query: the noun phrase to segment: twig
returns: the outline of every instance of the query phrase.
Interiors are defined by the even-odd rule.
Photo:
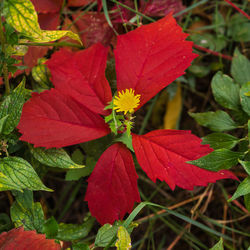
[[[224,0],[239,12],[249,19],[250,19],[250,17],[247,13],[242,10],[229,0]]]

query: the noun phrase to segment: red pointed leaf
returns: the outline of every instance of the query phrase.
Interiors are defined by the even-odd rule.
[[[68,4],[66,5],[70,6],[75,7],[81,6],[85,6],[95,1],[96,0],[68,0]]]
[[[104,136],[110,132],[103,119],[98,115],[92,112],[69,96],[64,95],[55,89],[50,89],[52,90],[42,92],[41,94],[33,93],[32,98],[24,105],[20,121],[17,127],[23,135],[22,135],[20,139],[33,144],[37,147],[44,147],[48,148],[55,147],[61,147],[84,142]]]
[[[188,161],[197,159],[211,152],[213,150],[207,145],[201,145],[201,139],[196,136],[191,134],[190,131],[172,130],[156,130],[142,136],[137,135],[133,135],[133,146],[138,161],[143,170],[145,171],[151,180],[155,182],[157,178],[167,183],[171,189],[174,189],[176,185],[184,189],[192,190],[196,186],[205,186],[209,183],[221,179],[228,178],[237,179],[230,171],[224,170],[217,172],[208,171],[197,167],[193,165],[186,163]]]
[[[79,31],[81,39],[84,45],[87,47],[99,42],[103,44],[104,46],[108,46],[109,45],[114,34],[112,30],[107,22],[105,17],[103,13],[95,12],[89,12],[84,15],[81,13],[73,15],[73,17],[76,21],[76,23],[75,24]]]
[[[196,55],[192,53],[192,42],[185,41],[187,34],[183,33],[180,26],[178,26],[172,15],[169,15],[164,18],[154,23],[142,26],[124,35],[119,36],[115,52],[117,79],[117,87],[119,91],[129,88],[133,88],[137,94],[141,94],[141,106],[158,93],[158,92],[180,76],[184,74],[184,70],[188,67]]]
[[[34,231],[24,231],[23,227],[19,228],[15,228],[11,230],[8,232],[3,232],[0,236],[0,249],[3,250],[25,250],[29,249],[36,250],[60,250],[61,248],[59,244],[55,243],[55,240],[51,239],[46,239],[44,234],[38,234]]]
[[[59,12],[62,6],[63,0],[31,0],[34,6],[36,11],[42,13],[55,12]]]
[[[108,102],[112,100],[111,90],[108,82],[105,77],[105,73],[106,61],[108,49],[103,47],[101,44],[96,44],[89,48],[78,52],[71,52],[63,49],[53,54],[52,58],[46,62],[50,70],[52,77],[52,82],[57,90],[72,97],[82,104],[89,108],[92,111],[101,114],[108,114],[104,109]]]
[[[59,27],[60,23],[60,14],[59,12],[57,13],[42,13],[38,14],[38,21],[41,28],[41,29],[46,30],[55,30]]]
[[[108,223],[113,224],[114,220],[122,219],[127,212],[131,212],[134,204],[134,202],[139,202],[140,198],[137,186],[137,177],[131,153],[122,143],[116,143],[110,147],[102,154],[95,167],[93,172],[88,180],[88,186],[85,199],[88,203],[89,209],[92,215],[102,224]]]

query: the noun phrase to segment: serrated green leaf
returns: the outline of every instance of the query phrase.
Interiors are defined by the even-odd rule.
[[[236,49],[234,53],[234,56],[232,62],[231,69],[231,73],[236,82],[242,85],[250,81],[250,72],[249,67],[250,69],[250,63],[248,59],[240,53],[238,49]]]
[[[250,193],[245,195],[244,196],[244,202],[246,207],[249,212],[250,212]]]
[[[95,220],[93,217],[89,217],[84,223],[79,225],[75,224],[67,224],[61,223],[59,224],[58,233],[56,237],[56,239],[62,240],[65,241],[72,241],[81,239],[87,236],[91,230],[94,224]]]
[[[223,240],[224,239],[220,238],[219,242],[215,244],[212,248],[209,249],[211,250],[224,250],[223,244]]]
[[[83,168],[86,166],[74,163],[64,149],[60,148],[59,149],[55,148],[47,149],[39,147],[37,148],[30,146],[30,151],[31,153],[34,157],[37,160],[41,163],[48,166],[53,167],[71,169],[79,168]]]
[[[0,173],[0,191],[13,190],[17,190],[22,191],[22,190],[19,185],[18,185],[10,178],[9,178],[1,172]]]
[[[248,174],[250,175],[250,161],[243,161],[239,160],[239,162],[243,167]]]
[[[238,127],[237,126],[237,125],[227,113],[223,111],[219,110],[215,112],[194,113],[189,113],[189,115],[195,119],[200,125],[207,127],[213,131],[221,132],[226,131],[232,130]]]
[[[22,190],[26,189],[31,190],[37,190],[52,191],[52,190],[48,188],[43,184],[35,171],[29,163],[25,160],[19,157],[7,157],[0,159],[0,170],[7,178],[12,180],[12,183],[16,183],[14,184],[19,187],[17,190]]]
[[[250,96],[246,95],[250,90],[250,81],[242,85],[241,90],[240,88],[240,92],[241,104],[243,109],[250,117]]]
[[[188,163],[192,164],[201,168],[206,169],[212,171],[218,171],[224,169],[228,169],[233,166],[237,164],[239,159],[243,156],[243,153],[239,152],[234,152],[230,150],[226,149],[218,149],[205,156],[193,161],[188,161]]]
[[[127,250],[131,249],[132,245],[131,244],[131,239],[129,234],[125,227],[121,226],[118,229],[117,234],[117,238],[118,238],[115,244],[115,245],[117,248],[117,250]]]
[[[9,115],[7,115],[1,118],[0,119],[0,134],[2,134],[4,125]]]
[[[11,133],[15,128],[18,124],[21,116],[23,104],[25,103],[25,97],[26,93],[25,88],[25,79],[22,80],[22,81],[17,87],[10,95],[5,98],[0,107],[0,119],[1,119],[7,116],[6,120],[3,125],[2,129],[2,133],[6,135]]]
[[[202,138],[202,143],[205,144],[209,144],[212,148],[216,150],[217,149],[224,148],[228,149],[232,149],[239,141],[239,139],[238,138],[228,134],[222,133],[212,133]]]
[[[240,91],[239,85],[235,84],[230,76],[224,75],[220,72],[219,72],[213,77],[211,85],[212,87],[212,91],[216,101],[221,105],[226,108],[233,110],[237,110],[240,108],[240,104],[239,89]]]
[[[246,195],[250,193],[250,176],[249,176],[243,180],[239,185],[233,196],[227,201],[231,202],[233,200],[234,200],[241,196]]]
[[[16,192],[16,200],[12,205],[10,209],[11,218],[16,227],[24,226],[25,231],[26,230],[36,230],[41,233],[42,231],[44,220],[44,214],[40,203],[38,202],[33,203],[33,195],[31,191],[29,191],[25,190],[24,193]]]
[[[81,41],[78,35],[70,31],[56,30],[52,31],[48,30],[41,30],[38,21],[38,17],[34,7],[30,0],[9,0],[4,2],[4,11],[6,22],[15,28],[18,32],[22,33],[23,36],[27,37],[30,41],[37,42],[51,42],[59,39],[66,36],[78,41],[81,45]]]
[[[54,217],[53,216],[44,222],[42,231],[45,235],[46,233],[46,238],[55,238],[55,237],[58,233],[58,224]]]

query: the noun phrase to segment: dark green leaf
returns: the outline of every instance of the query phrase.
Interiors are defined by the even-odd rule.
[[[43,230],[41,231],[46,234],[46,238],[55,238],[55,237],[58,233],[58,224],[54,217],[52,217],[50,218],[44,222],[43,226]]]
[[[16,192],[16,200],[12,205],[10,210],[11,218],[16,227],[23,226],[24,226],[24,229],[29,230],[37,230],[37,232],[42,232],[43,225],[44,221],[44,216],[42,208],[40,203],[38,202],[34,203],[33,200],[33,195],[31,191],[29,191],[25,190],[24,193]]]
[[[250,212],[250,193],[245,195],[244,196],[244,202],[246,207],[249,212]]]
[[[198,167],[206,169],[212,171],[218,171],[224,169],[228,169],[233,166],[237,164],[239,159],[243,156],[243,153],[239,152],[234,152],[227,149],[218,149],[203,157],[193,161],[188,161],[188,163],[198,166]]]
[[[239,162],[243,167],[248,174],[250,175],[250,161],[243,161],[239,160]]]
[[[67,224],[61,223],[59,224],[58,233],[56,237],[56,239],[62,240],[65,241],[69,241],[78,240],[83,238],[87,236],[91,230],[93,226],[95,220],[93,217],[89,217],[84,223],[80,225],[74,224]]]
[[[250,176],[249,176],[243,180],[238,187],[234,194],[228,201],[231,201],[236,199],[241,196],[246,195],[250,193]]]
[[[40,179],[35,171],[29,163],[23,159],[18,157],[6,157],[1,159],[0,160],[0,171],[9,179],[15,184],[11,189],[17,189],[15,188],[16,186],[20,187],[16,190],[21,190],[25,189],[32,190],[39,190],[52,191],[52,190],[44,186]]]
[[[249,67],[250,69],[250,63],[248,59],[240,53],[238,49],[236,49],[234,55],[232,62],[231,69],[231,73],[236,82],[242,85],[250,81],[250,72]]]
[[[240,92],[241,104],[243,109],[250,117],[250,96],[247,95],[247,94],[250,90],[250,79],[249,82],[246,83],[242,85],[241,90],[240,88]]]
[[[86,167],[83,165],[79,165],[73,162],[64,149],[60,148],[59,149],[55,148],[47,149],[39,147],[37,148],[30,146],[30,151],[36,160],[45,165],[52,167],[64,168],[69,169],[82,168]]]
[[[238,110],[240,107],[239,86],[233,82],[232,78],[226,75],[224,75],[220,72],[218,72],[213,78],[211,83],[213,94],[215,98],[216,101],[221,105],[226,108],[234,110]]]
[[[222,148],[231,149],[239,142],[239,139],[238,138],[228,134],[222,133],[212,133],[202,138],[203,142],[201,143],[205,144],[209,144],[213,149],[218,149]]]
[[[236,127],[237,129],[237,125],[227,113],[223,111],[219,110],[215,112],[194,113],[189,113],[189,115],[195,119],[200,125],[207,127],[212,130],[215,131],[221,132],[235,129]]]
[[[72,246],[72,250],[90,250],[89,246],[87,244],[83,243],[76,243],[78,244],[73,244]]]
[[[18,124],[20,119],[21,114],[23,105],[25,101],[25,94],[26,96],[25,87],[25,80],[23,80],[13,92],[8,96],[7,96],[3,102],[0,107],[0,119],[5,117],[8,115],[4,124],[3,123],[2,133],[4,134],[8,134],[12,132]]]
[[[212,250],[224,250],[223,244],[223,240],[224,239],[220,238],[219,242],[216,244],[211,248],[209,249]]]

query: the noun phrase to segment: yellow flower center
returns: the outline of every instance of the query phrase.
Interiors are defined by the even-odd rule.
[[[127,89],[124,91],[122,90],[121,92],[119,91],[117,96],[114,99],[114,110],[116,110],[118,112],[124,112],[125,116],[127,112],[132,113],[134,112],[134,109],[138,107],[140,102],[140,96],[142,95],[135,95],[135,91],[134,90],[130,88],[131,89]]]

